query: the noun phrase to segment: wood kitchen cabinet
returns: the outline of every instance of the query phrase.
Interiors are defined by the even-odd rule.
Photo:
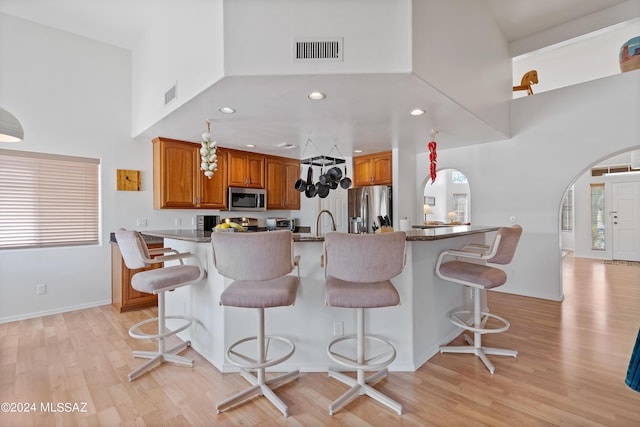
[[[131,287],[131,278],[138,272],[162,267],[162,263],[152,265],[145,268],[132,270],[128,269],[123,259],[118,244],[111,244],[111,262],[112,284],[112,305],[121,312],[157,305],[157,295],[139,292]],[[162,247],[162,244],[148,244],[149,249]]]
[[[354,186],[383,185],[392,185],[392,151],[387,151],[356,157],[353,158],[353,182]]]
[[[300,210],[300,193],[294,187],[295,182],[300,176],[300,161],[295,159],[271,156],[267,156],[265,161],[266,169],[267,209],[277,209]]]
[[[154,181],[154,209],[227,209],[227,158],[225,150],[217,147],[218,169],[210,180],[200,169],[200,152],[201,144],[165,138],[154,138],[153,143]]]
[[[265,156],[260,154],[229,149],[228,152],[228,186],[236,187],[258,188],[265,189]]]

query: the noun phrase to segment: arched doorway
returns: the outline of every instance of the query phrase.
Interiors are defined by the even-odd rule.
[[[604,262],[619,259],[635,262],[640,262],[640,196],[640,150],[634,150],[612,155],[591,165],[567,187],[560,205],[560,243],[563,257],[570,253],[576,258],[600,259]],[[632,223],[629,229],[626,223]],[[626,191],[623,195],[621,189]]]
[[[467,178],[462,172],[455,169],[443,169],[438,171],[435,183],[429,178],[424,186],[423,197],[423,205],[422,209],[424,222],[437,224],[442,223],[458,222],[466,224],[471,222],[471,200],[470,187]]]
[[[640,258],[640,213],[638,209],[640,202],[640,165],[632,164],[632,150],[624,153],[613,155],[590,166],[570,184],[565,193],[560,211],[561,241],[562,249],[574,252],[579,257],[611,260],[617,257],[635,257]],[[640,261],[640,259],[626,259],[630,261]]]

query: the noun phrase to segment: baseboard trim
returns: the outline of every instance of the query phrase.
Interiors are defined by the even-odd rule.
[[[113,302],[109,299],[89,303],[72,306],[62,307],[53,309],[13,316],[8,317],[0,318],[0,324],[32,319],[41,317],[63,313],[96,307],[100,306],[109,305]]]

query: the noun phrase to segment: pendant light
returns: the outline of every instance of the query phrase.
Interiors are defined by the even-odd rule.
[[[16,142],[21,141],[24,137],[24,132],[22,127],[19,121],[15,116],[4,109],[0,107],[0,142]]]

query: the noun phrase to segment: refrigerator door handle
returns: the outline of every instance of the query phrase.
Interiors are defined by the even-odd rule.
[[[364,233],[368,233],[369,231],[369,199],[367,191],[363,191],[363,202],[361,207],[362,209],[362,213]]]

